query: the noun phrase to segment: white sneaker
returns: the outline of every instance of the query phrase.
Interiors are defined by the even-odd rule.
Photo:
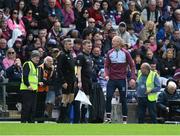
[[[110,118],[106,118],[108,119],[105,119],[104,123],[106,124],[107,122],[107,124],[112,123]]]
[[[20,113],[22,109],[22,104],[21,103],[17,103],[16,106],[17,109]]]
[[[122,124],[127,124],[127,121],[123,121]]]

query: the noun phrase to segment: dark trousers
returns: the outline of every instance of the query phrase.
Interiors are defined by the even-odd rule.
[[[84,77],[82,77],[82,89],[85,93],[86,95],[90,95],[92,90],[92,80]]]
[[[74,106],[74,123],[80,123],[80,102],[79,101],[75,101],[73,102]]]
[[[145,122],[146,110],[147,108],[149,113],[149,114],[151,118],[151,123],[157,123],[156,116],[157,118],[156,106],[156,102],[154,101],[155,102],[150,102],[147,97],[139,97],[138,100],[138,121],[139,123],[143,123]]]
[[[21,118],[21,122],[24,123],[28,122],[29,123],[34,123],[35,120],[34,120],[36,112],[36,107],[37,95],[35,91],[27,90],[22,90],[22,105]]]
[[[44,92],[39,92],[37,93],[37,97],[36,112],[36,117],[38,121],[38,123],[42,123],[45,121],[43,120],[44,118],[45,105],[46,95],[48,93]]]
[[[88,120],[85,115],[86,115],[88,108],[88,106],[85,106],[83,103],[82,107],[80,107],[81,103],[80,101],[73,101],[74,111],[74,123],[87,123],[88,121]],[[79,89],[77,87],[75,90],[75,98],[77,94]]]
[[[80,102],[78,101],[74,101],[74,123],[88,123],[88,119],[89,120],[86,116],[87,112],[88,111],[89,107],[83,104],[80,110]]]
[[[107,84],[107,88],[106,101],[106,113],[111,113],[112,106],[111,103],[112,98],[116,88],[118,88],[118,89],[120,93],[120,100],[122,104],[122,114],[123,116],[127,116],[128,109],[127,106],[127,101],[126,86],[126,82],[125,78],[124,80],[112,80],[110,79]]]

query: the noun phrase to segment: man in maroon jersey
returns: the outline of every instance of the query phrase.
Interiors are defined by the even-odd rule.
[[[128,113],[127,104],[127,96],[126,92],[127,88],[127,71],[129,67],[131,71],[131,76],[129,82],[130,87],[133,88],[135,87],[135,65],[131,56],[128,51],[123,48],[124,47],[124,43],[123,39],[119,36],[114,36],[112,40],[112,49],[108,51],[105,62],[105,77],[107,81],[108,79],[107,87],[106,92],[107,90],[106,97],[106,118],[105,122],[107,123],[111,123],[111,101],[115,90],[117,87],[120,93],[120,98],[122,105],[122,109],[123,123],[127,123],[127,111]]]

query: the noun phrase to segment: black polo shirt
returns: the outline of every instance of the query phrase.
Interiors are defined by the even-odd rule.
[[[91,79],[92,78],[93,70],[93,62],[92,58],[90,54],[87,54],[83,52],[81,53],[77,56],[76,63],[77,66],[81,66],[82,67],[81,72],[81,77],[82,79],[87,78]]]
[[[66,82],[74,82],[75,80],[75,63],[74,59],[71,54],[70,52],[65,51],[63,52],[58,56],[57,61],[58,61],[57,66],[58,75],[60,79],[62,84]]]

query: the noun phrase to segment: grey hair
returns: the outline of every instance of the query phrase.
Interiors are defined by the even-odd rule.
[[[52,60],[54,59],[50,56],[48,56],[44,58],[44,63],[48,63],[47,62],[50,58]]]
[[[157,4],[156,0],[149,0],[148,3],[149,4]]]
[[[63,40],[64,45],[70,42],[71,43],[72,43],[72,39],[71,38],[67,38]]]
[[[141,64],[144,65],[150,72],[151,68],[151,67],[149,63],[145,62]]]
[[[173,12],[176,14],[180,13],[180,9],[177,9]]]
[[[171,81],[170,81],[167,86],[170,87],[177,88],[177,86],[175,82]]]

